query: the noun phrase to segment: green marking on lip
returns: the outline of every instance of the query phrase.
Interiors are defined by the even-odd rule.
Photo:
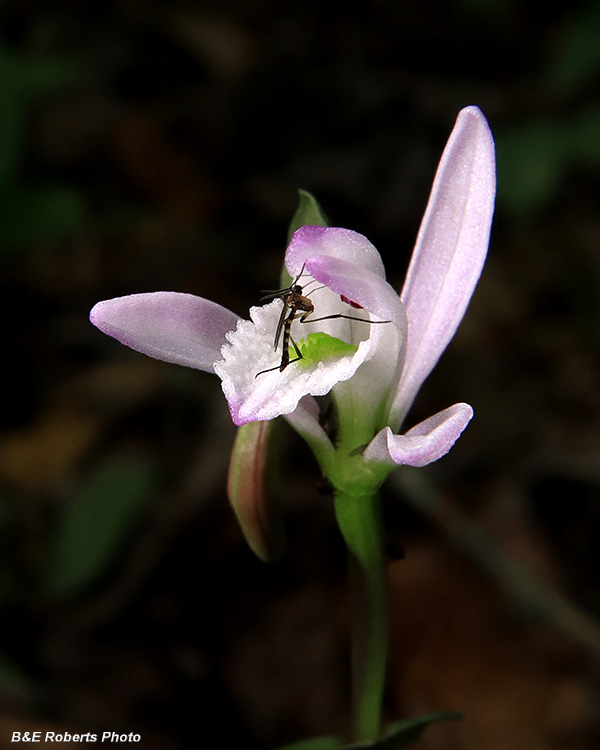
[[[303,358],[297,361],[298,366],[306,368],[321,361],[335,359],[352,354],[357,351],[357,346],[345,342],[339,339],[322,332],[310,333],[305,339],[298,342],[298,346]]]

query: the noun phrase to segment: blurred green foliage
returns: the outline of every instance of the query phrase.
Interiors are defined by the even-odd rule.
[[[79,493],[72,501],[65,505],[59,516],[55,532],[50,541],[44,586],[46,592],[50,597],[59,599],[76,595],[100,577],[110,566],[133,528],[140,519],[154,495],[156,479],[152,466],[148,460],[111,460],[100,466]]]
[[[403,747],[419,739],[427,726],[433,723],[446,720],[455,720],[462,719],[463,715],[459,712],[451,711],[441,711],[418,718],[398,721],[393,723],[388,727],[385,738],[375,745],[378,750],[393,750],[399,747]]]
[[[0,255],[29,243],[58,239],[74,231],[84,220],[84,205],[79,195],[71,189],[54,185],[23,185],[19,177],[21,148],[27,109],[34,100],[51,93],[75,81],[81,74],[75,62],[70,60],[48,58],[36,60],[13,54],[0,46]]]
[[[344,747],[348,750],[396,750],[396,748],[404,747],[418,740],[421,736],[424,729],[429,725],[436,722],[450,719],[455,720],[463,718],[461,713],[453,711],[444,711],[434,713],[418,718],[394,722],[388,728],[384,738],[373,743],[364,743],[345,745],[338,739],[334,737],[322,737],[304,740],[286,746],[279,750],[343,750]]]
[[[32,687],[31,681],[17,665],[9,657],[0,652],[0,695],[31,699]]]
[[[546,76],[548,89],[557,96],[568,98],[578,93],[600,70],[600,6],[599,2],[593,2],[576,11],[562,23],[547,69]]]
[[[338,750],[341,746],[340,740],[335,737],[320,737],[300,741],[293,743],[282,748],[279,750]]]
[[[66,188],[51,185],[38,187],[0,188],[0,251],[21,245],[55,239],[68,235],[82,224],[84,213],[83,201],[75,192]]]
[[[524,216],[542,208],[556,197],[563,184],[566,170],[574,166],[589,170],[600,169],[600,105],[594,105],[573,116],[551,119],[545,116],[529,120],[518,126],[499,134],[496,139],[498,170],[498,197],[502,207],[516,217]]]
[[[600,106],[595,97],[587,97],[587,103],[573,105],[573,101],[588,86],[592,85],[600,73],[600,3],[594,2],[574,10],[555,31],[548,53],[540,58],[543,85],[540,90],[546,99],[540,99],[543,111],[538,115],[525,116],[521,122],[504,131],[498,129],[495,133],[498,157],[498,195],[500,207],[515,217],[524,217],[542,209],[558,196],[568,170],[574,167],[586,170],[598,170],[600,166]]]

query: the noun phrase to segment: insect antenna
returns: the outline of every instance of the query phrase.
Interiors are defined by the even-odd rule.
[[[261,293],[267,295],[259,299],[261,302],[266,301],[273,299],[277,297],[284,297],[289,294],[293,292],[296,286],[298,281],[301,277],[303,275],[306,262],[302,266],[299,274],[293,279],[292,283],[288,287],[277,290],[261,290]]]
[[[305,296],[309,296],[308,295],[327,287],[324,284],[320,286],[310,290]],[[315,279],[313,279],[313,280],[309,282],[304,286],[302,287],[304,292],[310,284],[315,283],[317,283]]]

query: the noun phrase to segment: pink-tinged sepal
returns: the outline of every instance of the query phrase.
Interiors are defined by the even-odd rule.
[[[403,435],[394,435],[389,427],[380,431],[367,447],[363,455],[365,460],[390,465],[406,465],[420,467],[436,461],[447,453],[459,437],[473,416],[473,408],[465,403],[458,403],[425,420],[409,430]]]
[[[104,333],[111,336],[130,348],[157,359],[214,373],[213,363],[220,358],[220,349],[226,341],[227,332],[235,329],[239,316],[214,302],[190,294],[171,292],[156,292],[131,295],[98,302],[89,313],[91,322]]]
[[[273,563],[278,561],[283,554],[285,546],[285,537],[277,471],[278,463],[279,425],[274,421],[269,422],[251,422],[239,428],[232,451],[228,481],[228,496],[244,535],[251,549],[262,561]]]
[[[401,298],[406,307],[409,323],[406,359],[399,390],[393,405],[390,423],[399,426],[421,385],[432,369],[453,336],[464,314],[480,275],[487,251],[495,198],[495,155],[493,139],[485,118],[477,107],[471,106],[461,111],[441,159],[409,267]]]

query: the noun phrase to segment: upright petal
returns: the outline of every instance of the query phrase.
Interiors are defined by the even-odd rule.
[[[397,396],[393,406],[391,423],[400,424],[420,387],[453,336],[463,316],[480,275],[487,252],[495,195],[495,160],[493,139],[485,118],[477,107],[471,106],[461,111],[440,162],[401,296],[407,310],[409,324],[405,366]]]
[[[367,319],[367,312],[379,319],[369,323],[350,322],[354,335],[362,337],[368,334],[373,346],[373,353],[358,370],[352,379],[352,396],[363,412],[370,411],[373,415],[378,414],[376,429],[388,420],[388,412],[397,390],[404,362],[407,326],[406,311],[395,290],[378,274],[345,259],[331,256],[321,255],[306,260],[306,270],[317,280],[339,295],[336,308],[331,311],[349,313],[354,318]],[[340,297],[359,305],[363,310],[345,309],[340,305]],[[338,398],[343,393],[349,395],[348,389],[343,387],[333,390]],[[316,316],[321,315],[321,307],[317,308],[315,303]]]
[[[391,321],[405,336],[406,322],[406,316],[404,308],[395,291],[381,276],[355,263],[336,257],[321,255],[307,259],[306,270],[318,281],[340,296],[355,303],[380,319]],[[343,310],[344,314],[348,314],[348,310]],[[315,317],[319,315],[317,310]]]
[[[285,261],[289,272],[294,276],[300,272],[304,264],[309,258],[320,255],[330,256],[350,262],[385,279],[385,270],[379,253],[373,244],[363,235],[348,229],[333,227],[312,226],[308,225],[300,228],[294,233],[286,251]]]
[[[239,316],[214,302],[190,294],[171,292],[153,292],[126,296],[103,301],[96,304],[90,313],[90,321],[102,331],[135,350],[157,359],[214,373],[213,363],[221,358],[220,348],[226,343],[225,334],[236,327]]]

